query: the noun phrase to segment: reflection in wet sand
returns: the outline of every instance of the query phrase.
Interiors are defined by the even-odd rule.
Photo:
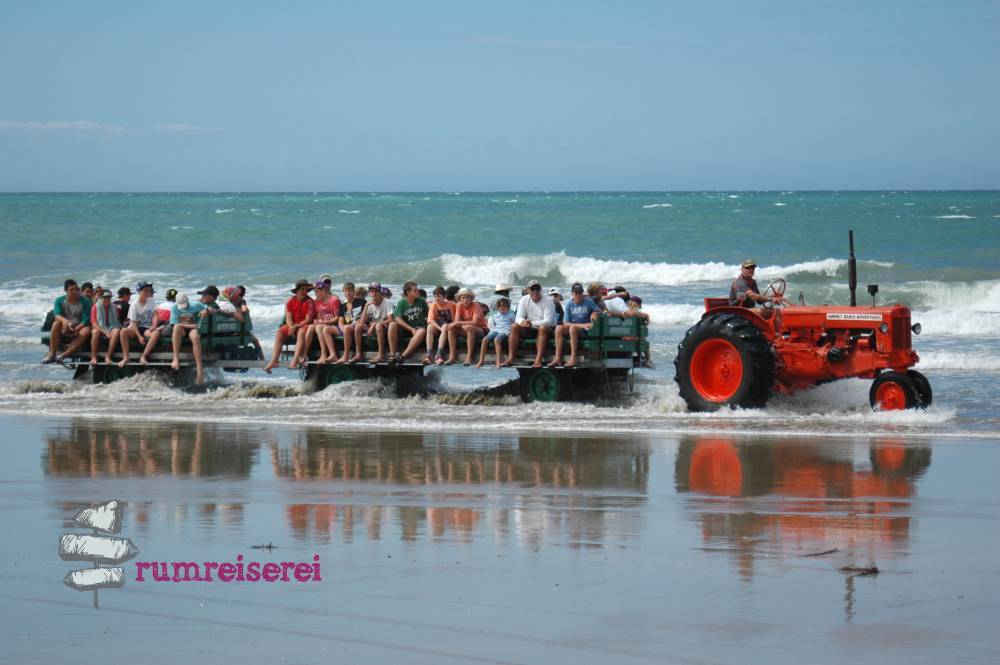
[[[875,565],[881,558],[902,556],[907,550],[911,532],[910,499],[915,493],[915,482],[930,466],[930,449],[893,440],[876,440],[869,446],[867,459],[856,463],[852,448],[841,445],[776,441],[750,442],[704,437],[681,440],[676,460],[675,481],[678,491],[693,494],[690,505],[701,527],[703,540],[708,546],[727,545],[742,578],[752,579],[756,560],[773,555],[806,556],[837,552],[863,565]]]
[[[246,477],[249,473],[260,445],[251,432],[227,429],[223,436],[220,428],[201,423],[151,423],[127,429],[80,420],[66,427],[56,429],[48,435],[42,462],[45,474],[54,476],[101,477],[173,475],[201,477],[220,476]]]

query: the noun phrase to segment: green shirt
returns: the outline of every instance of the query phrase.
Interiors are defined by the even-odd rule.
[[[53,314],[56,316],[63,316],[73,322],[88,326],[91,324],[91,312],[92,304],[89,299],[81,295],[77,304],[73,305],[67,301],[67,296],[64,294],[56,298],[53,307]]]
[[[421,328],[427,325],[428,306],[425,300],[417,297],[412,305],[404,298],[399,301],[396,306],[393,313],[396,318],[400,319],[413,328]]]

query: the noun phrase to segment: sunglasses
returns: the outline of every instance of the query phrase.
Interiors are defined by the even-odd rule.
[[[537,286],[533,286],[528,290],[535,291],[541,291],[541,287],[536,285]]]

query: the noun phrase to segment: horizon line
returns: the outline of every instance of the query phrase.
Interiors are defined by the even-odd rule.
[[[891,192],[914,193],[938,193],[961,192],[965,193],[988,192],[1000,192],[1000,187],[994,188],[885,188],[867,189],[863,188],[805,189],[772,188],[768,189],[553,189],[505,189],[459,190],[446,189],[406,190],[385,189],[359,190],[38,190],[0,191],[0,195],[26,195],[49,194],[63,195],[82,194],[202,194],[206,195],[223,194],[301,194],[307,195],[380,194],[445,194],[449,195],[474,194],[640,194],[648,193],[661,194],[722,193],[730,192],[759,194],[764,193],[878,193]]]

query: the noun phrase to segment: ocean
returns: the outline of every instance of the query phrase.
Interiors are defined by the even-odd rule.
[[[1000,192],[642,192],[58,194],[0,194],[0,412],[89,417],[300,424],[330,428],[464,431],[530,429],[537,432],[761,433],[795,436],[863,436],[1000,437],[996,384],[1000,370]],[[316,394],[305,394],[295,372],[214,374],[207,391],[172,386],[151,375],[106,386],[72,386],[66,369],[40,365],[39,327],[66,277],[114,288],[144,280],[155,282],[159,297],[169,286],[191,293],[207,284],[246,284],[257,335],[269,347],[292,282],[330,272],[338,283],[380,281],[395,291],[410,278],[429,290],[435,285],[462,284],[489,298],[497,281],[522,284],[532,277],[566,292],[573,281],[622,284],[645,299],[656,369],[636,371],[634,393],[589,403],[523,404],[513,398],[462,399],[474,387],[499,384],[512,377],[503,371],[448,368],[440,375],[441,394],[401,400],[375,381],[336,385]],[[872,413],[867,400],[869,381],[846,380],[771,401],[765,410],[688,414],[673,382],[673,355],[685,329],[700,318],[703,297],[725,294],[744,257],[757,260],[760,286],[779,276],[787,280],[790,297],[812,303],[847,303],[847,230],[854,229],[859,267],[859,302],[867,302],[866,284],[879,284],[878,301],[909,304],[924,332],[913,341],[935,392],[934,406],[923,412]]]

